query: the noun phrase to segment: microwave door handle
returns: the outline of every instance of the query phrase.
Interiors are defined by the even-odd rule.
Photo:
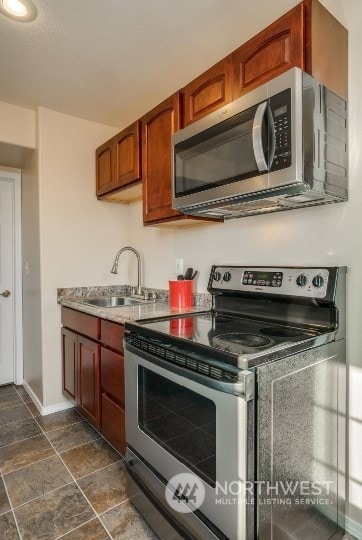
[[[253,150],[258,169],[261,172],[269,170],[271,164],[273,160],[275,151],[275,137],[273,123],[273,119],[271,111],[267,101],[266,101],[258,105],[253,122],[252,133]],[[262,130],[266,112],[268,116],[269,134],[271,140],[270,143],[270,156],[268,162],[265,158],[262,137]]]

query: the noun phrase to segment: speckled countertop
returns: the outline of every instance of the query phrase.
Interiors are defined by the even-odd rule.
[[[168,291],[156,289],[147,288],[146,292],[155,292],[159,301],[151,303],[146,303],[128,306],[104,308],[89,305],[79,301],[87,297],[129,294],[130,290],[129,286],[125,285],[116,287],[112,286],[108,287],[87,287],[62,289],[58,289],[58,301],[62,306],[84,312],[94,316],[120,323],[124,323],[128,320],[143,320],[153,318],[173,316],[206,311],[211,308],[211,295],[200,293],[194,295],[194,306],[190,308],[180,309],[170,308],[168,301]]]

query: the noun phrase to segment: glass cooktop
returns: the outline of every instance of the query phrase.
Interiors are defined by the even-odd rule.
[[[197,315],[138,323],[142,328],[155,333],[154,337],[161,340],[162,336],[173,337],[187,341],[188,343],[220,350],[233,355],[253,355],[270,350],[273,347],[299,342],[318,335],[314,330],[283,325],[214,313],[206,313]]]

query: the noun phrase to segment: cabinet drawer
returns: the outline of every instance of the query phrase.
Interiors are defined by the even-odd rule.
[[[124,404],[124,359],[123,355],[118,354],[102,347],[101,352],[101,390],[106,392],[121,403]]]
[[[123,408],[118,405],[105,394],[102,394],[102,419],[101,432],[115,447],[118,450],[124,455],[126,450],[125,431],[125,412]]]
[[[98,340],[100,339],[100,320],[96,317],[71,309],[64,307],[62,307],[61,315],[62,325],[67,328],[71,329],[80,334],[82,334],[93,339]]]
[[[124,326],[120,324],[115,323],[101,319],[101,339],[102,343],[109,347],[114,349],[122,353],[124,352],[123,342],[124,334]]]

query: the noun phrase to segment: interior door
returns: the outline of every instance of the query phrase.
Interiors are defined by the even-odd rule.
[[[15,349],[15,315],[14,290],[14,255],[15,251],[14,242],[14,182],[10,181],[5,178],[0,178],[0,385],[6,384],[14,381]]]

